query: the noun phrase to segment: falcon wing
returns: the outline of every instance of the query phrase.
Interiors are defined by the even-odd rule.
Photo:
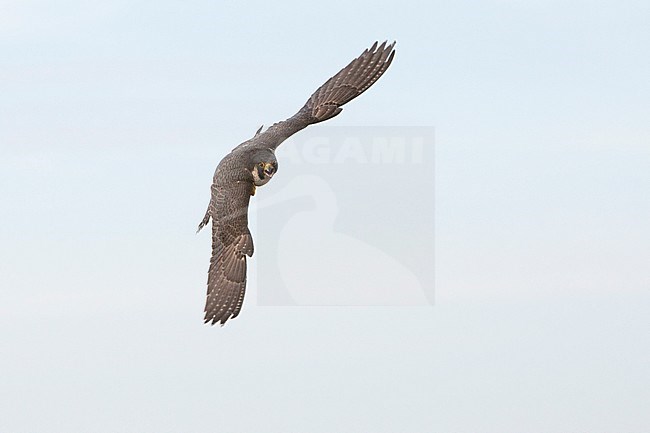
[[[376,41],[371,48],[366,50],[349,64],[314,92],[305,105],[311,111],[312,123],[320,122],[336,116],[342,111],[340,107],[358,96],[369,88],[380,78],[390,65],[394,57],[394,42],[387,46],[387,42],[383,42],[378,48]]]
[[[395,42],[388,45],[386,41],[379,45],[376,41],[371,48],[367,49],[360,55],[315,91],[298,113],[286,120],[276,123],[263,132],[258,134],[244,145],[258,145],[268,148],[275,149],[287,138],[309,125],[327,120],[337,115],[342,111],[341,107],[367,90],[381,77],[390,65],[394,57],[394,50]]]
[[[247,226],[247,213],[253,184],[241,181],[234,181],[224,185],[213,184],[212,189],[212,199],[210,205],[209,212],[212,217],[212,254],[208,275],[208,283],[204,322],[214,324],[218,322],[222,325],[230,318],[235,318],[239,313],[242,306],[246,285],[246,257],[253,255],[253,241]]]

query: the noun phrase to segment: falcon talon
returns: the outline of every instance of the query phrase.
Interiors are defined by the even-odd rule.
[[[228,319],[237,317],[242,306],[246,285],[246,258],[253,255],[253,242],[248,226],[247,214],[250,197],[255,195],[256,188],[265,185],[277,172],[279,166],[274,152],[280,144],[294,134],[310,125],[335,117],[342,111],[341,107],[355,98],[372,86],[390,66],[395,54],[393,44],[375,42],[372,47],[366,50],[314,92],[301,109],[292,117],[272,125],[263,132],[261,126],[253,137],[238,146],[222,159],[215,172],[211,189],[211,199],[206,215],[200,225],[199,230],[212,219],[212,254],[208,274],[208,286],[204,322],[223,326]]]

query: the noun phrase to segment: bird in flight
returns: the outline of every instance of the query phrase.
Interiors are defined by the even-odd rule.
[[[310,125],[330,119],[342,111],[341,107],[371,87],[385,72],[393,60],[395,43],[375,43],[318,88],[296,114],[285,120],[274,124],[265,131],[260,128],[253,137],[236,147],[220,161],[213,177],[210,203],[197,232],[212,220],[212,254],[209,267],[204,322],[223,325],[228,319],[237,317],[241,309],[246,287],[246,258],[252,256],[254,250],[252,237],[248,228],[248,208],[250,197],[254,195],[257,187],[266,185],[276,173],[279,167],[274,150],[287,138]]]

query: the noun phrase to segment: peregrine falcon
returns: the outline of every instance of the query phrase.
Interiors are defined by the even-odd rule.
[[[220,161],[213,177],[210,203],[203,219],[199,225],[197,233],[212,219],[212,254],[209,267],[204,322],[223,325],[228,319],[237,317],[242,306],[246,284],[246,258],[253,255],[253,242],[248,226],[247,214],[250,197],[255,194],[256,188],[269,182],[279,169],[274,150],[286,139],[309,125],[327,120],[339,114],[342,106],[358,96],[374,84],[385,72],[393,60],[395,41],[391,44],[375,42],[372,47],[366,50],[314,92],[301,109],[292,117],[272,125],[263,133],[261,127],[253,137],[236,147]]]

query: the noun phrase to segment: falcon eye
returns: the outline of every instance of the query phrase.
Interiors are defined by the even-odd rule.
[[[261,167],[264,167],[264,162],[260,162],[258,165]]]

